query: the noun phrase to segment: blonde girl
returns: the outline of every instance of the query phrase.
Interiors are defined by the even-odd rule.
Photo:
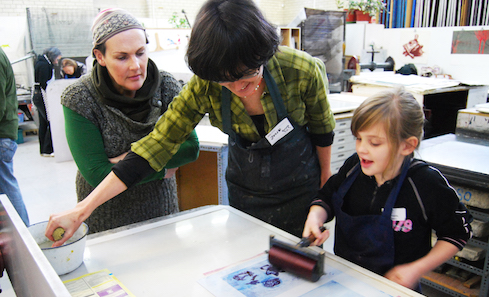
[[[413,159],[413,152],[419,146],[423,133],[424,116],[421,107],[412,95],[400,87],[374,95],[363,102],[355,111],[352,119],[351,130],[356,139],[356,153],[346,160],[339,172],[330,178],[311,205],[303,234],[307,236],[313,233],[318,239],[312,244],[321,245],[329,236],[329,231],[320,232],[319,227],[336,217],[334,247],[335,254],[375,272],[404,286],[419,290],[419,280],[424,274],[440,265],[452,257],[457,251],[462,249],[471,235],[471,216],[443,175],[435,168],[420,160]],[[432,229],[436,231],[438,239],[433,248],[431,242]]]

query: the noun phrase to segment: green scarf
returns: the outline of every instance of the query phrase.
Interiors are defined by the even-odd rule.
[[[137,122],[145,122],[146,119],[151,109],[151,105],[152,99],[160,83],[160,77],[158,69],[155,63],[150,59],[148,59],[147,75],[144,84],[136,93],[134,98],[124,96],[118,93],[114,87],[106,68],[95,62],[91,74],[94,84],[102,102],[107,105],[118,109],[128,117]]]

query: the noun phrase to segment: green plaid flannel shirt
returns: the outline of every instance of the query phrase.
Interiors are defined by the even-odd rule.
[[[324,134],[332,132],[335,126],[334,116],[330,109],[327,97],[327,89],[328,83],[324,63],[304,52],[281,46],[280,49],[268,63],[267,66],[279,89],[289,115],[301,126],[307,125],[310,133],[315,134]],[[203,80],[194,75],[174,99],[165,113],[160,119],[151,133],[139,141],[132,144],[132,151],[144,158],[149,162],[152,168],[158,171],[162,169],[190,133],[207,112],[212,125],[222,130],[221,97],[221,86],[217,83]],[[260,139],[258,132],[250,117],[245,110],[243,105],[238,97],[232,94],[231,101],[232,127],[234,131],[247,140],[255,142]],[[261,99],[266,119],[265,130],[267,134],[278,122],[277,115],[270,95],[267,88]]]

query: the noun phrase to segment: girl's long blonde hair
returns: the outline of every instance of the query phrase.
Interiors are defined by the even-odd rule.
[[[418,139],[418,147],[423,137],[424,114],[422,108],[412,94],[408,92],[402,87],[399,87],[380,92],[366,99],[354,112],[351,125],[352,134],[357,137],[359,132],[369,128],[378,123],[382,123],[385,129],[391,150],[390,160],[389,164],[393,164],[398,150],[402,142],[413,136]]]

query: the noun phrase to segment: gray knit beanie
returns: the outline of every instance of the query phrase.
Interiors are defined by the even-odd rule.
[[[92,55],[95,57],[93,53],[93,49],[100,45],[104,43],[110,38],[117,34],[127,30],[134,29],[141,29],[146,33],[144,28],[135,17],[128,12],[122,9],[116,8],[111,8],[102,11],[98,14],[93,23],[91,31],[92,31],[92,44],[93,42]],[[148,43],[148,39],[146,35],[146,43]]]

